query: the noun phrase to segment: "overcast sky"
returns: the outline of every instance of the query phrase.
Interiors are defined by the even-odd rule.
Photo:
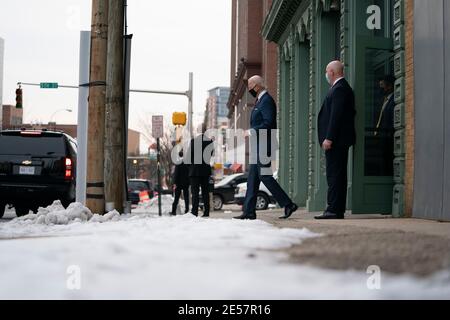
[[[128,0],[128,32],[134,34],[132,48],[131,88],[139,89],[187,91],[188,87],[188,72],[194,72],[194,109],[196,121],[200,121],[206,104],[207,90],[217,86],[229,86],[231,14],[231,0]],[[0,14],[0,35],[5,41],[3,104],[15,104],[15,91],[17,82],[57,82],[61,84],[78,85],[79,51],[79,30],[90,30],[91,16],[91,0],[20,0],[8,1],[2,0]],[[55,111],[64,108],[72,108],[74,113],[58,112],[53,119],[59,123],[77,123],[78,91],[71,89],[45,90],[34,87],[24,87],[24,122],[48,122]],[[169,122],[173,111],[187,111],[187,98],[174,96],[164,96],[132,93],[130,97],[130,128],[142,131],[142,119],[151,119],[151,114],[164,114]]]

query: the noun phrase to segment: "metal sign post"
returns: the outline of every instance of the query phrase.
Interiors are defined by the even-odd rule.
[[[162,138],[164,134],[164,121],[163,116],[152,116],[152,136],[157,139],[157,168],[158,190],[158,208],[159,216],[162,216],[162,200],[161,195],[162,191],[161,182],[161,170],[160,143],[160,138]]]
[[[162,194],[161,181],[161,174],[160,155],[160,138],[157,138],[157,169],[158,189],[158,210],[159,216],[162,216],[162,199],[161,192]]]

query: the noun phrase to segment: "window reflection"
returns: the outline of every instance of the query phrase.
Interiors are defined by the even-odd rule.
[[[390,50],[367,49],[366,54],[366,73],[365,122],[365,176],[393,176],[393,168],[394,152],[393,148],[394,124],[393,115],[395,104],[393,92],[395,79],[393,76],[393,54]]]

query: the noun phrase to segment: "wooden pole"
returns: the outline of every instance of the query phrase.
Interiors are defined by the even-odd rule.
[[[107,65],[107,71],[105,132],[105,160],[104,164],[105,174],[105,202],[107,210],[115,209],[122,213],[124,206],[124,186],[125,182],[124,161],[125,126],[124,85],[124,0],[109,0],[108,28]]]
[[[105,83],[106,79],[107,44],[108,32],[108,0],[92,0],[91,50],[90,71],[90,81],[101,85],[91,86],[89,90],[88,129],[87,166],[87,175],[86,206],[93,212],[101,214],[105,213],[104,186],[104,145],[105,123],[105,109],[106,87],[100,83]]]

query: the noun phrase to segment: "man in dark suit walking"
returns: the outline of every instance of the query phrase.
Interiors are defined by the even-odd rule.
[[[257,194],[262,181],[272,194],[278,203],[284,210],[284,215],[279,219],[287,219],[299,208],[289,197],[273,177],[270,169],[271,165],[270,161],[262,161],[261,154],[265,157],[272,157],[272,130],[277,129],[276,118],[276,105],[274,100],[265,88],[264,81],[261,76],[254,76],[248,80],[248,88],[251,95],[257,99],[253,110],[251,116],[250,124],[251,128],[250,135],[256,135],[256,148],[252,148],[252,158],[256,162],[250,164],[247,186],[247,191],[243,208],[243,214],[235,219],[250,220],[256,219],[256,210]]]
[[[339,61],[333,61],[326,67],[326,78],[331,87],[322,106],[318,119],[318,133],[320,145],[325,152],[326,158],[326,171],[328,186],[328,195],[327,197],[328,207],[322,215],[315,217],[317,219],[344,219],[346,209],[347,191],[347,172],[349,148],[356,143],[355,118],[356,113],[354,92],[344,77],[344,65]]]
[[[188,157],[186,164],[189,164],[189,174],[192,196],[192,209],[191,213],[198,217],[199,199],[200,188],[201,189],[203,204],[204,202],[204,212],[203,217],[209,217],[210,208],[209,189],[209,180],[212,174],[211,164],[211,159],[214,153],[214,145],[212,140],[205,135],[206,129],[205,123],[202,126],[202,134],[191,140],[187,153]]]
[[[174,175],[173,177],[174,181],[174,185],[175,197],[173,202],[171,215],[176,215],[176,211],[179,201],[182,192],[184,197],[185,205],[185,213],[189,213],[189,167],[184,163],[182,150],[179,154],[181,162],[175,166]]]

